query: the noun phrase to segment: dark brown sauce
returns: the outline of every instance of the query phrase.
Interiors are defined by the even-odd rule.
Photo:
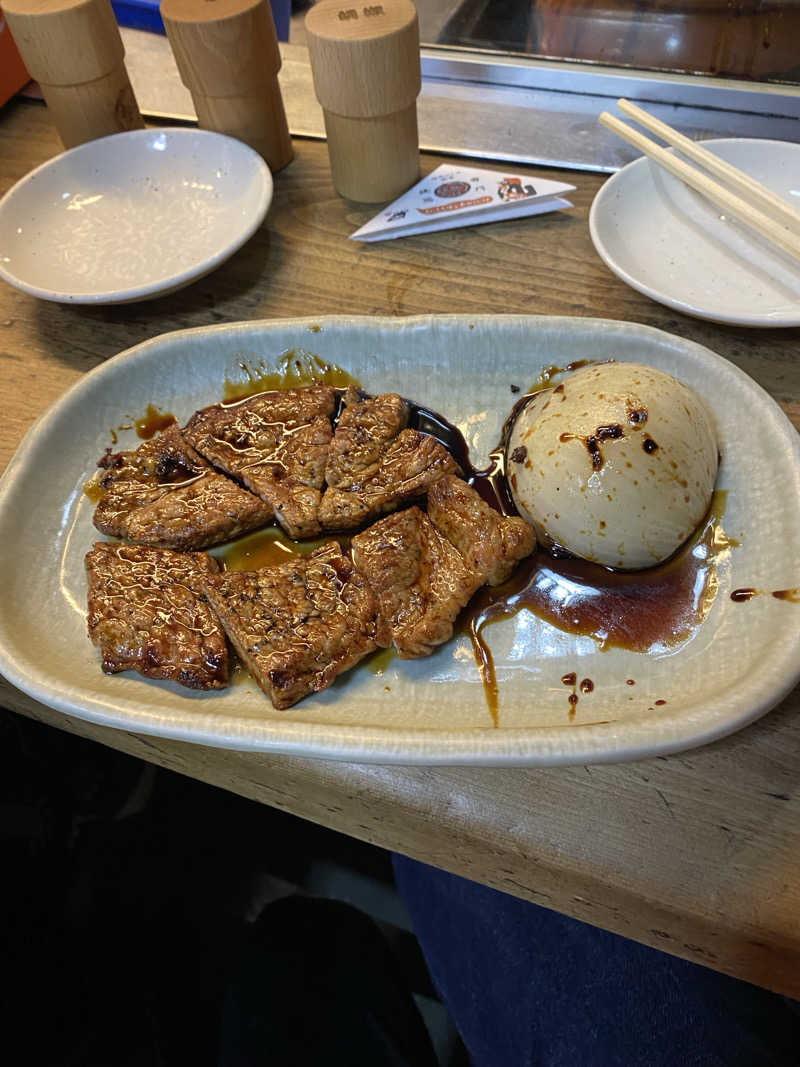
[[[735,602],[747,602],[755,596],[759,595],[759,591],[754,588],[748,587],[734,590],[730,595],[730,599]]]
[[[677,554],[660,566],[637,572],[617,572],[579,559],[554,557],[540,549],[521,563],[510,580],[500,587],[481,589],[462,615],[460,629],[470,636],[493,720],[498,721],[498,686],[491,652],[483,637],[486,625],[515,616],[523,608],[561,630],[598,641],[601,650],[616,647],[641,653],[673,647],[687,640],[697,630],[710,609],[717,589],[716,573],[719,557],[733,545],[721,529],[720,520],[724,509],[725,491],[715,493],[710,511],[700,531]]]
[[[604,466],[604,457],[600,447],[601,443],[607,440],[617,440],[625,436],[621,426],[617,424],[598,427],[592,435],[582,435],[565,432],[558,437],[561,442],[572,440],[582,440],[589,453],[593,469],[598,470]]]
[[[148,440],[177,421],[175,415],[169,412],[162,412],[158,407],[151,403],[147,407],[145,415],[133,422],[138,438]],[[118,429],[126,429],[130,427],[118,427]]]
[[[739,603],[748,601],[757,596],[770,595],[774,598],[787,602],[800,603],[800,588],[791,588],[775,590],[768,594],[766,591],[751,587],[747,587],[734,590],[730,595],[732,601]]]
[[[277,366],[267,367],[263,361],[255,365],[243,361],[239,365],[246,377],[245,381],[235,382],[226,377],[224,388],[224,401],[229,402],[243,399],[266,391],[297,388],[317,384],[325,384],[342,388],[349,385],[360,386],[359,381],[338,365],[326,362],[315,354],[301,349],[291,349],[278,357]]]
[[[571,687],[572,691],[568,696],[569,714],[570,721],[574,717],[579,699],[577,693],[577,676],[576,672],[569,672],[562,676],[561,681],[564,686]],[[497,716],[497,710],[496,706],[492,714],[496,725],[498,725]]]

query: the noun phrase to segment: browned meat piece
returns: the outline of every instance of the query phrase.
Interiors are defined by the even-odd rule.
[[[310,537],[321,530],[317,516],[332,430],[331,419],[336,400],[335,390],[327,386],[312,386],[307,388],[263,393],[232,404],[217,404],[195,413],[184,428],[186,439],[216,467],[236,478],[260,498],[273,506],[278,520],[292,538]]]
[[[334,530],[355,528],[378,516],[395,510],[402,505],[424,494],[434,482],[445,474],[460,473],[458,465],[448,451],[432,437],[407,428],[401,432],[385,453],[374,472],[355,482],[350,490],[328,487],[323,497],[318,516],[324,529]]]
[[[390,641],[385,625],[377,612],[377,601],[369,586],[333,541],[305,557],[255,571],[232,571],[208,578],[204,590],[238,653],[276,708],[288,708],[310,692],[324,690],[337,678],[380,644],[388,645]]]
[[[97,481],[104,492],[94,515],[95,526],[102,532],[112,536],[123,537],[127,516],[133,509],[156,500],[176,486],[193,480],[210,467],[201,457],[182,440],[178,427],[174,424],[136,449],[113,453],[109,449],[97,464],[104,471]]]
[[[458,478],[448,474],[439,478],[428,491],[428,516],[415,507],[381,520],[352,539],[353,560],[358,570],[364,574],[378,598],[380,610],[389,623],[400,659],[426,656],[452,636],[454,620],[476,590],[485,583],[498,584],[508,578],[516,563],[535,548],[534,530],[520,518],[504,518],[486,504],[474,489]]]
[[[356,568],[366,577],[377,597],[381,613],[390,624],[393,642],[401,659],[425,656],[451,637],[455,618],[481,582],[471,574],[458,551],[439,533],[424,513],[417,506],[381,520],[353,538],[353,558]]]
[[[204,548],[224,542],[272,522],[273,511],[270,505],[222,475],[210,470],[188,486],[164,495],[151,503],[134,510],[130,515],[123,535],[132,542],[186,550]]]
[[[328,486],[348,490],[375,473],[386,449],[408,423],[408,405],[398,394],[382,394],[364,401],[355,388],[349,387],[343,398],[343,406],[332,440],[325,473],[325,480]]]
[[[94,526],[103,533],[139,543],[180,550],[197,550],[218,544],[269,523],[273,517],[272,507],[214,470],[183,438],[177,426],[172,426],[134,450],[105,454],[99,465],[105,469],[98,482],[104,491],[94,514]]]
[[[91,641],[101,649],[103,670],[108,674],[132,669],[150,678],[171,680],[194,689],[217,689],[227,684],[229,668],[228,649],[224,633],[204,598],[202,586],[204,579],[218,571],[217,563],[204,553],[181,553],[149,547],[96,542],[85,558],[88,581],[88,630]]]
[[[476,576],[476,588],[483,584],[498,585],[508,578],[519,561],[530,554],[537,545],[534,530],[527,522],[517,517],[505,518],[483,501],[476,491],[460,479],[448,475],[437,481],[428,492],[428,514],[436,529],[457,548],[471,572]]]

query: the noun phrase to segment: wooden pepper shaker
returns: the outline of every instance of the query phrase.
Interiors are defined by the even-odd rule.
[[[162,0],[160,10],[182,81],[190,91],[201,127],[239,138],[260,153],[273,172],[280,170],[294,157],[278,80],[281,58],[269,0]]]
[[[144,127],[124,63],[124,48],[109,0],[3,0],[3,11],[19,51],[31,76],[39,82],[48,109],[65,147],[69,148],[99,137]]]
[[[413,185],[419,177],[419,156],[416,102],[421,86],[418,16],[412,0],[391,0],[352,7],[337,0],[321,0],[308,12],[305,23],[316,95],[323,109],[334,185],[341,196],[367,203],[392,200]]]

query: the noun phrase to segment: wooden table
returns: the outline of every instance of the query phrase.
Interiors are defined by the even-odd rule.
[[[744,979],[800,998],[800,689],[766,717],[735,736],[689,753],[622,765],[543,770],[385,767],[229,752],[117,731],[68,718],[35,702],[0,679],[0,702],[10,709],[390,849],[395,850]],[[709,346],[747,371],[778,400],[796,424],[800,425],[799,330],[734,330],[686,318],[639,295],[611,275],[592,250],[587,224],[589,206],[602,176],[538,172],[578,184],[573,211],[364,247],[345,238],[374,212],[339,200],[331,185],[325,144],[299,141],[296,160],[277,180],[274,204],[264,227],[226,266],[178,294],[138,305],[86,309],[45,303],[0,285],[0,344],[4,397],[0,434],[0,471],[35,418],[75,380],[110,355],[166,330],[246,319],[348,313],[407,315],[428,312],[546,313],[616,318],[654,325]],[[59,148],[41,105],[15,101],[0,112],[0,193]],[[426,171],[441,160],[424,157]]]

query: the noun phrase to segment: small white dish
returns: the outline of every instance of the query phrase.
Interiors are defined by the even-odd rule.
[[[627,165],[604,184],[595,198],[590,213],[590,232],[596,251],[616,275],[639,292],[684,313],[720,323],[759,327],[788,327],[800,325],[800,263],[725,213],[645,156]],[[702,142],[710,151],[754,177],[800,209],[800,145],[787,142],[745,139],[721,139]]]
[[[270,171],[260,156],[241,141],[208,131],[175,128],[132,131],[98,139],[65,152],[27,174],[0,201],[0,277],[28,294],[51,301],[84,304],[126,303],[158,296],[182,288],[218,267],[250,238],[264,219],[272,198],[273,185]]]
[[[638,324],[592,319],[488,315],[274,320],[185,330],[153,338],[101,364],[78,381],[31,429],[0,481],[0,668],[10,682],[37,699],[71,715],[123,729],[223,747],[372,762],[549,766],[639,759],[700,745],[742,728],[777,704],[800,679],[800,605],[766,595],[736,604],[729,594],[740,586],[769,590],[800,586],[800,437],[770,396],[736,366],[693,342]],[[153,401],[183,422],[195,409],[220,399],[225,381],[246,381],[246,370],[277,369],[285,353],[310,350],[322,360],[345,368],[372,392],[395,391],[427,403],[463,431],[474,463],[484,465],[516,396],[511,387],[529,386],[545,368],[584,358],[645,362],[675,375],[703,396],[712,411],[722,456],[718,488],[727,492],[723,529],[741,542],[719,563],[717,593],[710,614],[689,641],[661,652],[601,651],[593,638],[565,633],[526,611],[486,629],[499,682],[499,715],[495,729],[469,639],[460,634],[429,658],[358,667],[286,711],[276,711],[251,678],[222,691],[202,693],[128,674],[104,676],[98,653],[87,637],[84,555],[99,535],[92,525],[93,505],[82,489],[123,420],[127,425]],[[595,687],[571,715],[563,675],[592,678]],[[132,429],[118,429],[120,449],[140,444]]]

